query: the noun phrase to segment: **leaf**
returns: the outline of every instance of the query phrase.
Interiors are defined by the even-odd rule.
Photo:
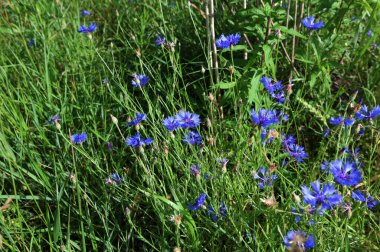
[[[274,29],[278,29],[282,32],[288,34],[304,39],[307,39],[307,37],[298,32],[293,29],[290,29],[284,26],[275,26]]]
[[[236,82],[220,82],[216,85],[218,85],[220,89],[228,89],[233,88],[236,84]]]

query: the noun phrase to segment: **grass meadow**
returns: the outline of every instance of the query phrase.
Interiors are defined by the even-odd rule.
[[[380,251],[380,161],[379,157],[380,75],[380,2],[375,0],[342,1],[314,0],[305,1],[188,0],[2,0],[0,4],[0,226],[0,250],[9,251],[374,251]]]

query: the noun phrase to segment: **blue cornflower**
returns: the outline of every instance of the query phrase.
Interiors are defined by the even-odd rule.
[[[271,96],[273,99],[277,100],[278,103],[281,104],[283,103],[285,99],[285,95],[284,91],[283,91],[276,93],[272,93]]]
[[[191,173],[195,175],[195,177],[199,177],[200,176],[200,172],[199,170],[201,167],[201,165],[195,166],[197,165],[191,165],[190,170]]]
[[[255,179],[262,181],[258,183],[258,184],[261,189],[264,189],[265,186],[271,186],[273,180],[277,179],[277,175],[270,175],[269,172],[268,168],[262,167],[259,170],[259,172],[260,173],[254,172],[253,174]],[[259,173],[261,174],[262,176],[259,175]]]
[[[53,117],[52,115],[48,121],[49,124],[56,123],[54,124],[60,123],[58,122],[62,120],[61,119],[59,115],[54,115]]]
[[[368,111],[368,107],[365,105],[363,105],[360,110],[356,113],[356,118],[357,116],[358,120],[369,119],[373,119],[379,116],[380,114],[380,106],[377,106],[373,108],[369,113]]]
[[[87,27],[83,25],[80,25],[80,28],[78,30],[79,33],[83,33],[87,34],[88,33],[93,32],[97,29],[97,25],[96,23],[92,23]]]
[[[335,205],[340,204],[342,200],[342,196],[339,195],[338,191],[334,189],[334,185],[329,183],[325,184],[322,188],[320,183],[317,179],[315,182],[311,183],[311,187],[313,190],[311,191],[308,187],[304,186],[301,186],[302,192],[304,196],[304,202],[311,205],[311,206],[315,208],[320,207],[319,212],[321,214],[326,210],[332,209],[331,208]]]
[[[73,143],[80,144],[84,142],[87,138],[87,134],[84,132],[83,132],[79,134],[74,134],[71,136],[71,140]]]
[[[196,128],[201,122],[198,114],[192,113],[188,111],[181,110],[175,117],[175,120],[180,124],[178,125],[182,128]]]
[[[206,194],[204,193],[203,193],[197,198],[196,199],[194,204],[188,204],[187,206],[189,210],[196,211],[200,209],[200,208],[204,208],[204,203],[206,198]]]
[[[366,202],[367,207],[368,209],[372,209],[380,202],[377,200],[373,200],[373,197],[370,195],[366,198],[363,192],[362,192],[358,190],[354,190],[351,195],[352,199],[356,200],[357,201]]]
[[[218,215],[215,211],[212,205],[210,205],[207,209],[208,216],[209,215],[211,215],[212,220],[215,222],[218,220]],[[222,218],[226,216],[227,216],[227,207],[226,207],[224,202],[221,202],[219,208],[218,212]]]
[[[35,45],[35,39],[33,38],[27,43],[29,47],[31,47]]]
[[[135,87],[141,87],[143,86],[148,82],[149,78],[147,75],[139,74],[137,74],[139,75],[133,74],[132,85]]]
[[[310,249],[314,247],[315,246],[314,237],[313,235],[309,235],[305,232],[300,230],[296,231],[291,230],[287,233],[285,237],[283,237],[283,242],[285,246],[289,249],[293,249],[295,251],[302,251]]]
[[[123,183],[124,183],[124,178],[122,175],[121,177],[116,173],[112,173],[109,178],[106,179],[106,184],[114,184],[119,185]]]
[[[366,34],[369,38],[373,37],[373,31],[370,29],[369,29]]]
[[[272,82],[272,78],[271,78],[264,76],[260,79],[260,81],[264,86],[265,89],[271,94],[282,89],[283,87],[282,83],[283,82],[279,81],[275,83]]]
[[[280,117],[282,114],[282,112],[278,114],[276,110],[267,110],[263,108],[261,108],[258,112],[258,114],[256,114],[254,107],[251,111],[251,116],[254,124],[265,128],[275,124],[279,124],[280,122]]]
[[[137,126],[141,121],[146,120],[146,114],[144,113],[137,113],[136,116],[137,117],[133,119],[127,123],[127,127],[128,126],[132,125]]]
[[[80,12],[80,15],[85,16],[91,15],[91,12],[86,10],[84,10]]]
[[[354,118],[348,118],[344,119],[344,125],[347,126],[352,126],[354,124],[355,120]]]
[[[330,120],[330,124],[335,125],[340,125],[343,121],[344,120],[343,116],[339,116],[335,118],[333,116]]]
[[[360,171],[356,169],[356,164],[352,162],[345,162],[344,164],[342,160],[338,160],[330,162],[330,170],[332,173],[334,177],[335,181],[336,181],[341,184],[347,186],[354,186],[358,184],[361,180],[361,173]]]
[[[167,118],[165,118],[162,122],[162,123],[167,129],[167,130],[171,132],[172,131],[176,130],[179,126],[180,125],[178,121],[174,118],[176,117],[171,116]]]
[[[288,135],[288,136],[287,138],[285,134],[282,134],[282,142],[285,147],[291,145],[296,144],[296,140],[292,135]]]
[[[307,153],[305,151],[304,147],[301,146],[297,144],[290,144],[292,145],[288,145],[286,149],[290,156],[296,159],[296,161],[301,162],[303,162],[304,159],[308,157]]]
[[[148,145],[152,143],[153,142],[152,138],[142,139],[139,133],[137,133],[137,134],[133,136],[126,139],[125,142],[127,146],[131,146],[137,148],[135,147],[140,147],[144,145]]]
[[[326,173],[328,173],[329,169],[329,162],[326,160],[325,159],[321,165],[321,170]]]
[[[190,131],[184,136],[183,141],[183,142],[189,144],[193,145],[197,144],[198,145],[202,143],[202,138],[198,133],[193,131]]]
[[[309,16],[311,17],[307,17],[301,20],[302,24],[302,25],[311,30],[314,30],[322,28],[324,26],[323,21],[320,21],[317,23],[314,22],[315,19],[314,16]]]
[[[162,36],[157,35],[157,40],[155,41],[155,45],[158,46],[164,45],[166,41],[165,37],[160,37]]]
[[[230,48],[239,43],[240,37],[241,37],[240,34],[232,34],[227,36],[227,38],[223,33],[220,38],[216,40],[216,46],[219,48],[225,49]]]

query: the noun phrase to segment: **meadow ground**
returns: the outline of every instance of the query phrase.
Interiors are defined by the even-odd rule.
[[[379,193],[380,189],[379,144],[380,88],[379,35],[380,3],[374,0],[344,1],[323,1],[167,0],[114,1],[102,0],[6,0],[0,2],[0,139],[0,224],[0,250],[9,251],[352,251],[378,251],[380,242]]]

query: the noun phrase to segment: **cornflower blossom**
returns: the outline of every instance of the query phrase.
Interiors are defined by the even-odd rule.
[[[79,134],[75,134],[71,135],[71,140],[73,143],[80,144],[84,142],[85,140],[86,142],[87,136],[88,135],[84,132],[83,132]]]
[[[309,16],[311,17],[307,17],[303,19],[302,18],[302,22],[301,20],[303,26],[304,26],[312,31],[312,30],[316,30],[322,28],[324,25],[323,21],[318,21],[320,22],[315,23],[315,17],[313,16]]]
[[[167,130],[171,132],[175,130],[180,126],[179,122],[174,118],[176,117],[171,116],[167,118],[165,118],[162,122],[162,123],[167,129]]]
[[[227,36],[227,37],[223,34],[221,35],[219,39],[216,40],[216,47],[224,49],[232,48],[234,45],[238,44],[240,39],[241,35],[237,33],[238,34],[232,34]]]
[[[361,172],[357,169],[356,168],[356,164],[352,162],[345,162],[344,164],[342,160],[337,160],[335,161],[330,162],[330,170],[334,177],[335,181],[343,185],[348,186],[354,186],[358,184],[362,179],[361,176]]]
[[[207,209],[208,216],[209,214],[215,223],[218,219],[218,215],[215,211],[212,205],[210,205]],[[218,210],[219,214],[222,218],[226,216],[227,216],[227,207],[226,207],[224,202],[221,202]]]
[[[227,163],[230,161],[226,158],[221,158],[223,159],[216,158],[216,162],[221,166],[222,166],[222,171],[223,173],[227,172]]]
[[[183,138],[183,142],[187,144],[195,145],[196,144],[198,145],[202,143],[202,138],[197,132],[191,131],[187,133]]]
[[[84,10],[80,12],[80,15],[85,16],[91,15],[91,12],[86,10]]]
[[[367,120],[374,119],[380,115],[380,106],[377,106],[374,108],[369,112],[368,111],[368,107],[365,105],[363,105],[359,111],[355,114],[358,120],[369,119]]]
[[[271,96],[271,98],[277,100],[278,103],[281,104],[284,102],[285,98],[285,93],[283,91],[276,93],[272,93]]]
[[[162,36],[157,35],[157,40],[155,41],[155,45],[158,46],[164,45],[166,41],[165,37],[160,37]]]
[[[54,115],[53,117],[52,115],[48,121],[49,124],[55,123],[55,124],[60,122],[61,121],[61,117],[60,119],[59,115]]]
[[[105,183],[109,185],[112,184],[120,185],[120,184],[124,183],[124,178],[122,175],[121,177],[116,173],[112,173],[109,178],[107,178]]]
[[[146,120],[146,114],[144,113],[137,113],[136,116],[137,117],[133,119],[127,123],[127,127],[128,126],[132,125],[137,126],[141,121]]]
[[[369,29],[366,34],[369,38],[373,37],[373,31],[370,29]]]
[[[191,165],[190,168],[190,172],[195,175],[195,177],[199,178],[198,177],[200,176],[200,171],[198,170],[202,167],[200,165],[196,166],[197,165]]]
[[[260,81],[264,86],[264,88],[268,91],[272,98],[277,100],[277,102],[281,104],[285,99],[285,95],[284,91],[280,91],[284,88],[283,87],[281,80],[275,83],[272,82],[272,78],[271,78],[264,76],[260,79]]]
[[[276,174],[272,175],[269,174],[268,168],[262,167],[261,166],[258,173],[254,171],[253,174],[254,178],[260,180],[258,181],[262,181],[258,183],[258,184],[261,189],[264,189],[266,185],[267,187],[271,186],[273,182],[273,180],[277,179],[278,176]],[[261,175],[261,176],[259,175],[260,173]]]
[[[304,147],[300,146],[301,145],[296,144],[296,141],[294,137],[290,135],[289,135],[288,139],[283,133],[282,138],[282,143],[285,149],[291,157],[295,159],[296,161],[301,163],[305,159],[309,156],[307,154],[305,151]]]
[[[352,192],[351,197],[356,201],[366,202],[366,205],[368,209],[373,209],[379,202],[379,200],[374,200],[372,196],[370,195],[367,197],[363,194],[364,193],[358,190],[356,190]]]
[[[33,38],[26,44],[30,47],[31,47],[35,45],[35,39]]]
[[[175,119],[178,123],[181,128],[186,128],[184,129],[192,128],[196,128],[201,122],[198,114],[192,113],[188,111],[181,110],[175,117]]]
[[[192,211],[196,211],[202,208],[205,208],[204,203],[206,199],[206,195],[207,194],[203,193],[197,198],[196,199],[194,204],[189,204],[188,203],[187,208]]]
[[[265,128],[275,124],[279,124],[280,122],[280,117],[283,116],[283,118],[281,119],[286,120],[287,118],[288,117],[282,113],[284,112],[281,112],[277,114],[277,111],[275,110],[267,110],[263,108],[261,108],[257,114],[254,108],[251,111],[251,116],[254,124]]]
[[[143,86],[148,82],[149,78],[147,75],[140,74],[136,75],[138,74],[133,74],[132,85],[135,87],[141,87]]]
[[[347,126],[352,126],[354,124],[355,120],[354,118],[348,118],[344,119],[344,125]]]
[[[303,251],[308,250],[314,247],[315,245],[314,237],[313,235],[309,235],[305,232],[300,230],[296,231],[290,230],[283,238],[283,242],[286,247],[290,250],[295,251]]]
[[[334,185],[332,184],[327,183],[327,184],[321,186],[320,182],[317,179],[315,182],[311,183],[311,186],[312,190],[305,186],[301,186],[302,191],[304,198],[304,202],[311,205],[314,208],[319,208],[319,213],[322,214],[325,210],[329,210],[335,205],[340,204],[342,200],[342,196],[339,195],[338,191],[334,189]]]
[[[341,124],[344,120],[345,119],[341,116],[337,116],[339,117],[334,117],[330,118],[330,124],[334,125],[336,126]]]
[[[137,133],[137,134],[133,136],[126,139],[125,142],[127,146],[131,146],[136,148],[137,147],[142,147],[144,145],[148,145],[152,143],[153,142],[152,138],[148,137],[147,139],[142,139],[139,133]]]
[[[87,27],[83,25],[80,25],[80,28],[78,30],[79,33],[85,33],[85,34],[93,32],[97,29],[97,25],[96,23],[92,23]]]

